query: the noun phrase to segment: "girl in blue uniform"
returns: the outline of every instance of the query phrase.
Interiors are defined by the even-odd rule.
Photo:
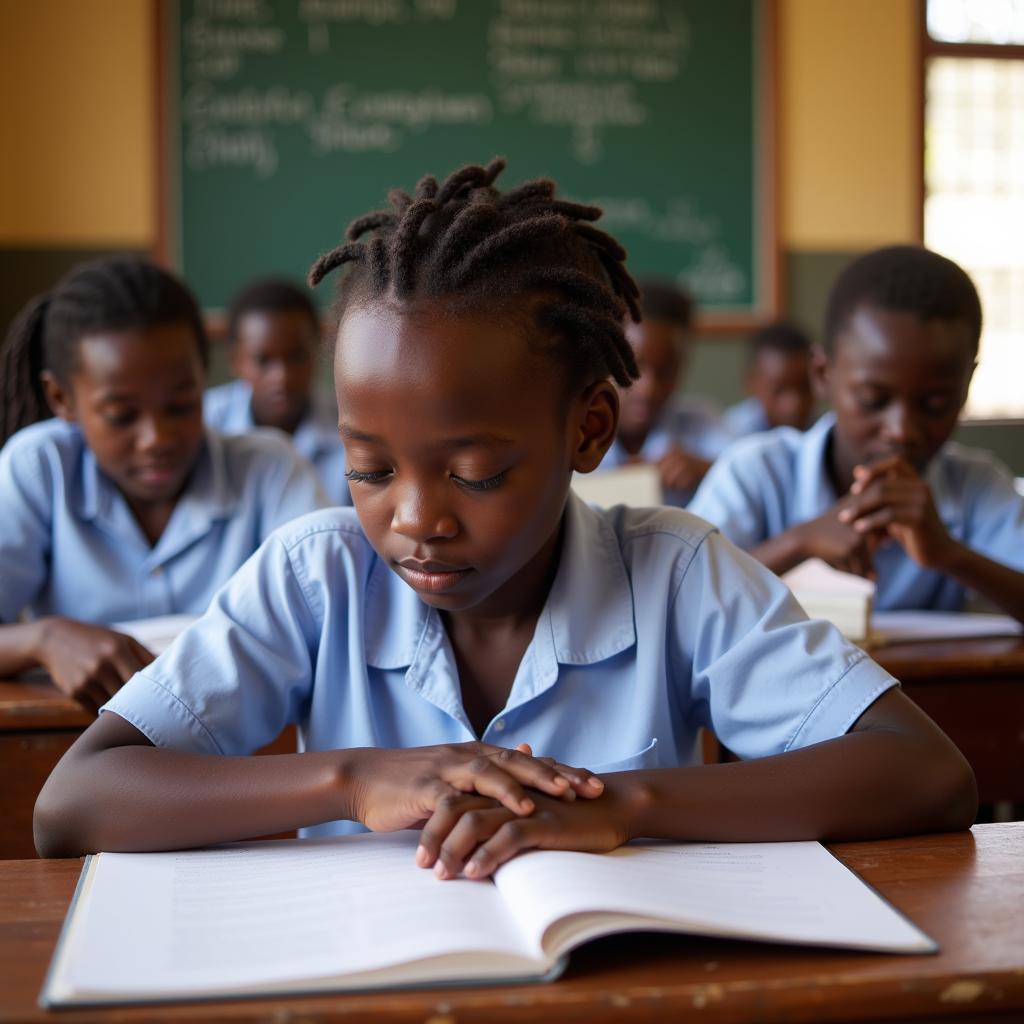
[[[392,193],[390,208],[361,217],[311,271],[314,283],[341,266],[335,375],[354,508],[313,513],[276,532],[168,652],[134,677],[65,756],[36,805],[36,839],[42,854],[170,848],[223,841],[298,827],[320,833],[421,828],[417,863],[443,877],[483,877],[516,852],[536,846],[605,851],[638,835],[729,840],[871,837],[970,825],[977,800],[971,768],[936,726],[894,687],[895,681],[824,622],[809,623],[782,583],[703,522],[677,509],[595,511],[569,494],[572,474],[596,469],[616,434],[619,393],[638,373],[621,323],[638,308],[621,246],[591,224],[601,211],[556,198],[552,181],[534,181],[503,193],[495,187],[501,160]],[[265,759],[249,755],[291,720],[299,724],[303,753]],[[724,765],[700,765],[698,729],[708,725],[744,760]]]
[[[196,303],[182,283],[157,266],[132,258],[113,258],[82,265],[22,311],[5,339],[0,370],[4,395],[3,449],[0,453],[0,580],[0,676],[10,676],[41,665],[59,688],[95,709],[153,656],[139,643],[105,624],[171,613],[203,613],[214,593],[275,527],[326,503],[311,470],[279,436],[223,437],[202,427],[202,396],[208,344]]]

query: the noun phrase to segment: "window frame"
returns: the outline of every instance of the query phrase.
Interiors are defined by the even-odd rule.
[[[926,160],[927,102],[927,79],[930,60],[936,57],[1009,60],[1024,61],[1024,44],[1008,44],[968,42],[952,42],[935,39],[929,35],[927,20],[928,0],[918,0],[919,50],[916,108],[917,120],[916,130],[919,141],[919,172],[917,176],[918,195],[916,204],[918,239],[925,244],[925,205],[927,197]],[[961,425],[1024,425],[1024,415],[1007,417],[979,417],[961,418]]]

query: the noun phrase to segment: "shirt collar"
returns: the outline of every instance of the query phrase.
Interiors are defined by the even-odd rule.
[[[796,473],[793,522],[803,522],[820,516],[838,500],[828,474],[827,454],[835,421],[834,413],[827,412],[803,434],[793,431],[797,439]]]
[[[534,633],[534,656],[542,666],[555,663],[581,665],[601,662],[633,646],[636,639],[632,590],[616,535],[604,516],[570,492],[565,513],[565,530],[558,571]],[[370,571],[366,594],[366,659],[371,666],[382,669],[397,669],[411,666],[424,658],[432,660],[435,649],[443,643],[444,629],[438,612],[426,605],[377,557]]]
[[[238,506],[238,496],[230,484],[224,438],[214,430],[206,429],[198,461],[164,531],[153,550],[158,561],[170,557],[198,537],[205,534],[214,520],[230,517]],[[125,531],[141,533],[125,498],[115,484],[103,473],[94,456],[83,440],[81,492],[77,513],[82,520],[93,522],[96,526],[115,536],[124,536]]]

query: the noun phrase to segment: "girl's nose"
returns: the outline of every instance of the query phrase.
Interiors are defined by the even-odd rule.
[[[392,530],[417,542],[425,542],[438,539],[451,539],[459,533],[458,521],[442,499],[428,489],[409,486],[401,489],[392,514]]]

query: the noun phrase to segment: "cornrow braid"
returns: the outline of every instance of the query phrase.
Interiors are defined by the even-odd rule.
[[[51,416],[40,376],[47,369],[66,387],[76,364],[78,343],[85,337],[103,332],[181,323],[192,327],[204,365],[208,362],[208,343],[199,308],[189,290],[175,277],[156,265],[134,257],[110,257],[78,265],[56,284],[51,291],[30,301],[13,321],[0,349],[0,392],[4,398],[0,424],[0,445],[21,428]]]
[[[348,226],[342,244],[319,257],[310,270],[309,282],[314,287],[336,268],[351,265],[338,286],[335,314],[340,321],[348,304],[390,296],[400,301],[447,297],[467,298],[491,307],[525,310],[524,294],[534,294],[539,300],[531,309],[537,331],[545,336],[564,367],[567,385],[573,388],[609,376],[625,387],[639,376],[634,354],[622,328],[626,316],[639,321],[639,289],[625,266],[626,252],[616,240],[593,225],[603,211],[556,197],[555,182],[538,178],[501,194],[494,185],[506,162],[499,158],[485,165],[470,164],[457,169],[440,183],[432,176],[421,177],[412,195],[398,188],[388,192],[389,208],[361,215]]]

